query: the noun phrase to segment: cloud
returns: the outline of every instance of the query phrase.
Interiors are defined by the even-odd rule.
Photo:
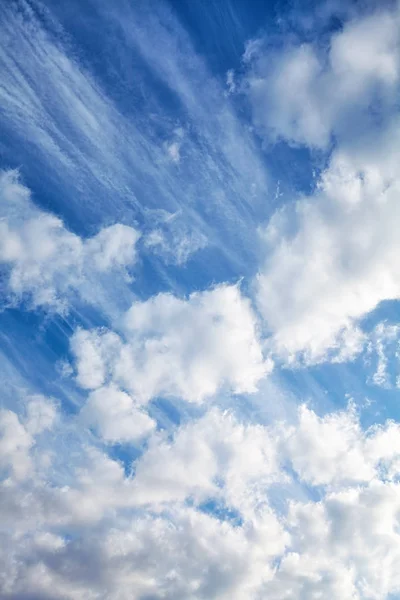
[[[80,413],[83,423],[96,429],[98,433],[104,441],[113,443],[136,442],[145,437],[155,428],[155,423],[147,414],[135,407],[133,400],[128,394],[110,386],[100,388],[90,393],[87,401]]]
[[[233,415],[213,409],[200,419],[186,424],[179,429],[172,440],[166,439],[165,435],[160,434],[152,439],[146,452],[136,465],[134,487],[138,501],[150,503],[155,506],[191,499],[197,503],[213,498],[221,503],[239,510],[242,515],[254,516],[257,501],[262,506],[266,487],[273,482],[277,482],[281,477],[277,452],[277,434],[262,426],[241,423]],[[165,469],[165,460],[169,462]]]
[[[234,71],[231,69],[227,71],[226,76],[226,80],[227,92],[228,94],[232,94],[236,92],[236,88],[235,75]]]
[[[400,386],[399,364],[399,339],[400,329],[399,325],[382,322],[377,324],[368,337],[368,342],[366,350],[365,361],[369,366],[374,365],[375,371],[368,378],[368,383],[388,389]]]
[[[29,450],[33,443],[32,438],[19,421],[15,413],[11,411],[3,410],[0,413],[0,429],[1,439],[0,444],[1,466],[11,468],[15,474],[16,478],[23,477],[28,471],[30,467],[30,463]]]
[[[303,360],[310,363],[326,360],[347,360],[361,351],[366,339],[359,327],[360,320],[384,300],[394,300],[400,297],[400,285],[395,258],[399,250],[397,231],[400,218],[397,201],[399,181],[392,168],[399,151],[392,145],[391,136],[388,131],[382,139],[367,136],[364,141],[375,145],[373,150],[358,150],[354,153],[339,149],[333,154],[329,166],[322,174],[314,194],[276,213],[263,233],[267,255],[267,259],[257,278],[256,291],[259,307],[271,331],[271,344],[277,354],[289,361]],[[386,148],[385,161],[381,153]]]
[[[183,265],[187,262],[191,255],[205,247],[208,242],[206,237],[202,232],[186,223],[181,212],[171,213],[161,209],[149,211],[152,218],[152,230],[145,236],[143,241],[145,248],[160,256],[166,264],[175,264],[179,266]]]
[[[180,143],[176,141],[170,143],[167,147],[167,151],[170,158],[173,162],[178,163],[179,163],[180,159]]]
[[[52,420],[53,436],[43,438],[33,433],[26,444],[19,443],[30,417],[19,417],[10,410],[1,425],[2,442],[6,438],[7,453],[1,452],[12,465],[20,463],[21,449],[31,467],[13,471],[0,484],[0,496],[7,527],[1,527],[0,594],[13,599],[29,597],[76,600],[83,597],[154,598],[191,598],[195,600],[235,598],[314,599],[327,595],[335,600],[379,599],[399,591],[398,565],[400,541],[397,525],[400,503],[398,454],[400,435],[398,426],[389,422],[378,428],[362,431],[353,408],[321,417],[302,407],[296,427],[283,423],[264,426],[241,422],[236,416],[213,409],[198,420],[179,426],[170,440],[167,433],[154,433],[130,475],[125,474],[123,466],[74,432],[66,416]],[[286,462],[290,460],[294,474],[316,487],[311,497],[298,495]],[[279,514],[269,506],[269,493],[276,487],[289,498]],[[67,456],[56,452],[63,435],[67,435],[70,450]],[[220,512],[207,508],[207,500],[220,504]],[[43,462],[41,456],[52,454],[54,461]],[[60,481],[60,467],[66,472]],[[17,422],[21,432],[15,436]],[[360,465],[360,458],[370,465]],[[397,452],[397,463],[391,461]]]
[[[386,7],[346,21],[342,28],[324,37],[314,33],[312,42],[287,44],[274,48],[261,38],[248,43],[243,59],[244,64],[243,89],[249,96],[256,131],[270,141],[280,140],[326,151],[327,165],[318,178],[313,193],[276,211],[263,233],[266,260],[258,275],[255,287],[258,305],[270,331],[270,347],[284,362],[313,364],[325,361],[347,361],[359,354],[366,343],[366,335],[362,332],[361,319],[385,300],[399,299],[400,285],[394,258],[399,251],[397,231],[399,218],[397,198],[400,182],[395,165],[399,158],[398,136],[399,124],[397,105],[400,65],[399,11],[397,6]]]
[[[20,302],[27,298],[32,308],[45,308],[63,312],[68,310],[68,304],[71,294],[78,293],[85,298],[85,284],[90,281],[94,282],[97,276],[115,270],[122,272],[136,261],[136,244],[140,236],[136,229],[118,224],[104,228],[95,236],[86,240],[66,229],[61,220],[53,215],[36,209],[31,201],[29,190],[19,181],[18,174],[14,171],[7,171],[0,174],[0,195],[2,203],[0,227],[0,261],[8,270],[7,296],[12,301]]]
[[[313,411],[302,405],[299,409],[299,420],[295,427],[287,428],[284,434],[285,441],[282,452],[289,458],[293,467],[303,481],[313,485],[345,486],[350,483],[367,483],[376,478],[390,479],[396,471],[400,455],[400,428],[398,424],[389,422],[383,426],[374,426],[365,432],[361,429],[357,416],[352,407],[347,411],[335,412],[322,418],[318,417]]]
[[[83,48],[68,27],[56,7],[46,7],[46,20],[38,3],[34,7],[22,0],[18,5],[9,4],[0,25],[1,54],[0,77],[3,83],[0,93],[3,110],[0,126],[7,142],[3,147],[5,162],[20,165],[23,173],[58,214],[67,214],[87,232],[107,221],[123,219],[127,225],[137,219],[146,231],[152,228],[152,210],[181,211],[183,226],[196,231],[196,238],[206,239],[223,260],[244,268],[246,255],[254,256],[253,216],[255,210],[263,210],[268,178],[265,162],[249,132],[227,102],[223,88],[209,70],[171,10],[158,1],[152,8],[123,1],[123,6],[114,7],[98,2],[95,11],[96,31],[107,31],[98,47],[99,36],[92,34],[92,20],[80,19]],[[81,53],[89,39],[94,43],[87,61]],[[121,53],[135,63],[135,69],[126,69],[127,62],[116,59]],[[84,10],[79,2],[72,0],[78,15]],[[238,232],[244,243],[238,247]]]
[[[20,598],[25,589],[30,589],[43,598],[59,598],[100,597],[105,594],[122,599],[134,598],[208,598],[211,594],[216,598],[242,598],[254,592],[259,576],[267,578],[272,569],[265,569],[266,561],[282,547],[279,538],[279,526],[266,517],[260,524],[259,542],[254,545],[254,532],[250,529],[246,531],[218,521],[208,516],[187,508],[170,517],[142,517],[124,527],[121,524],[108,532],[93,533],[89,538],[79,538],[66,543],[56,538],[40,538],[27,539],[25,552],[32,560],[32,567],[20,562],[9,572],[8,583],[11,598]],[[8,568],[13,567],[9,556],[5,558]]]
[[[55,404],[44,396],[38,395],[32,395],[29,399],[26,409],[25,426],[26,430],[32,435],[37,435],[53,427],[57,417],[57,408]]]
[[[332,135],[343,141],[366,128],[374,125],[373,109],[379,108],[383,115],[395,109],[398,90],[400,45],[399,26],[399,11],[382,8],[374,13],[348,21],[339,32],[333,33],[328,43],[285,44],[277,50],[268,45],[268,40],[254,40],[248,44],[244,57],[245,73],[242,87],[250,102],[254,124],[257,131],[271,140],[283,139],[292,144],[301,144],[326,150]]]
[[[294,504],[289,514],[289,520],[297,535],[293,545],[293,552],[285,556],[280,567],[281,572],[271,586],[272,590],[271,598],[290,598],[284,590],[291,589],[292,597],[316,598],[321,595],[339,599],[386,598],[389,594],[398,592],[400,582],[394,567],[399,555],[399,538],[396,526],[399,508],[399,484],[374,482],[365,488],[354,488],[327,495],[321,503]]]
[[[77,382],[87,389],[95,389],[110,381],[121,388],[129,391],[138,402],[146,402],[158,396],[180,397],[191,402],[201,402],[225,387],[236,393],[252,392],[256,390],[257,383],[271,368],[270,361],[264,360],[258,336],[257,321],[248,299],[242,296],[238,286],[223,285],[207,291],[194,293],[185,300],[169,294],[160,294],[146,301],[134,303],[123,319],[123,329],[126,341],[113,332],[103,330],[77,331],[71,341],[71,349],[76,359]]]
[[[7,301],[64,312],[85,302],[100,311],[81,328],[72,317],[66,324],[76,328],[70,342],[76,404],[67,412],[59,402],[37,393],[17,403],[7,389],[18,380],[17,396],[22,396],[24,378],[10,378],[6,367],[7,402],[0,412],[0,597],[11,600],[209,600],[286,599],[379,600],[399,593],[400,426],[390,421],[364,429],[353,406],[324,415],[304,405],[279,422],[256,423],[260,416],[241,395],[252,394],[272,368],[272,361],[294,364],[349,360],[367,346],[367,357],[378,355],[377,383],[394,382],[387,350],[397,343],[397,326],[381,325],[367,335],[361,319],[385,299],[399,298],[398,260],[399,121],[392,108],[397,86],[398,13],[385,11],[345,24],[327,45],[289,46],[272,64],[263,40],[248,45],[244,59],[245,81],[234,71],[227,72],[228,94],[213,80],[171,11],[156,2],[150,11],[143,3],[116,8],[100,1],[88,22],[97,29],[90,42],[92,50],[101,38],[101,63],[109,78],[102,86],[68,55],[51,14],[21,0],[0,19],[1,98],[12,139],[42,159],[32,169],[50,175],[77,210],[86,229],[86,217],[123,214],[133,204],[144,234],[124,225],[112,225],[85,239],[70,231],[58,217],[38,210],[14,172],[1,178],[0,251]],[[335,146],[313,194],[277,212],[262,233],[265,256],[252,290],[254,306],[238,285],[221,284],[197,293],[163,293],[129,302],[100,328],[104,294],[126,291],[139,244],[166,264],[182,265],[207,242],[225,251],[231,272],[254,256],[257,200],[265,201],[264,161],[260,159],[246,127],[236,117],[227,97],[247,84],[256,128],[265,138],[325,149]],[[184,140],[159,105],[165,99],[186,118]],[[121,114],[104,90],[115,79],[130,99]],[[135,86],[110,57],[126,55],[135,67]],[[177,286],[207,279],[211,272],[186,269]],[[169,406],[192,401],[164,427],[161,405]],[[59,335],[50,330],[42,347],[57,355]],[[75,30],[85,57],[86,19]],[[260,403],[280,404],[280,395],[260,395]],[[151,290],[161,284],[151,269]],[[120,52],[112,53],[115,35]],[[107,36],[100,27],[107,17]],[[28,318],[41,324],[41,314]]]
[[[11,472],[17,480],[27,477],[32,475],[32,469],[31,450],[35,443],[35,437],[47,430],[52,428],[56,414],[56,409],[54,403],[44,397],[35,395],[28,398],[26,405],[26,413],[24,418],[19,418],[15,412],[2,408],[0,411],[0,467],[4,468],[6,474]]]

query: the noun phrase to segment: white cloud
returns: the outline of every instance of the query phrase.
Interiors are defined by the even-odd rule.
[[[144,246],[152,252],[159,255],[165,263],[169,264],[184,265],[192,254],[203,248],[207,245],[207,238],[199,229],[185,221],[181,212],[171,213],[161,209],[148,211],[152,219],[152,225],[153,229],[144,237]]]
[[[355,488],[327,495],[321,503],[297,504],[292,506],[289,516],[289,521],[296,534],[293,540],[293,554],[286,555],[281,564],[281,572],[271,586],[275,593],[267,596],[273,598],[305,597],[314,598],[323,597],[353,599],[373,599],[386,598],[389,594],[399,592],[400,582],[395,564],[399,558],[400,542],[397,523],[400,506],[400,489],[398,484],[387,484],[376,482],[364,488]],[[291,589],[292,596],[286,595],[283,590]],[[279,581],[278,593],[274,590]]]
[[[353,408],[322,416],[303,406],[289,425],[287,421],[263,426],[214,409],[167,432],[157,430],[141,405],[158,396],[176,396],[195,403],[211,399],[221,390],[250,394],[271,367],[263,352],[256,315],[237,286],[224,285],[183,298],[164,293],[133,305],[114,331],[77,329],[71,341],[79,386],[90,391],[79,416],[57,412],[57,403],[38,395],[29,399],[20,414],[4,409],[0,412],[0,596],[12,600],[35,598],[54,600],[188,600],[284,600],[379,600],[399,592],[400,427],[391,421],[364,431]],[[287,80],[298,87],[298,99],[285,97],[273,134],[324,148],[332,134],[346,139],[336,150],[314,196],[295,206],[294,224],[288,211],[275,216],[264,235],[271,252],[258,279],[257,300],[271,333],[264,349],[288,360],[344,360],[356,354],[365,342],[358,320],[385,298],[398,298],[398,128],[395,118],[380,137],[367,131],[364,139],[351,145],[343,131],[353,113],[344,93],[361,113],[378,90],[390,105],[392,87],[397,78],[395,50],[398,30],[382,16],[345,27],[332,41],[326,66],[320,51],[307,47],[285,55]],[[116,224],[86,241],[68,231],[56,217],[36,212],[29,200],[29,192],[11,175],[3,188],[3,200],[12,209],[1,222],[0,250],[18,296],[29,295],[32,305],[57,307],[72,292],[86,297],[81,280],[121,269],[135,260],[136,231]],[[213,86],[199,104],[197,88],[189,83],[192,71],[199,82],[209,81],[201,61],[182,51],[191,48],[179,30],[180,44],[170,43],[178,28],[172,16],[143,28],[142,13],[134,20],[128,6],[123,28],[164,83],[176,85],[178,98],[205,134],[201,144],[218,180],[234,180],[230,193],[250,189],[249,178],[262,185],[250,146],[236,144],[237,125],[227,109],[222,118]],[[116,150],[124,122],[76,67],[54,48],[37,23],[31,29],[36,64],[42,61],[60,94],[52,99],[43,79],[41,85],[56,113],[71,99],[79,133],[76,149],[87,148],[85,165],[98,181],[114,181],[106,189],[129,189],[124,161],[118,156],[109,171],[104,168]],[[29,85],[24,95],[16,93],[30,78],[21,75],[21,55],[17,55],[15,83],[6,68],[6,85],[14,91],[4,99],[7,115],[25,122],[38,133],[35,148],[54,140],[66,141],[63,135],[51,136],[40,103]],[[184,263],[190,252],[160,226],[147,238],[176,264]],[[135,443],[146,437],[141,456],[129,465],[130,447],[121,452],[125,465],[111,457],[110,443]],[[24,19],[5,19],[21,46],[25,40],[21,30],[31,11],[22,3]],[[142,156],[161,157],[134,139],[126,156],[145,162]],[[336,107],[323,106],[322,99],[337,78]],[[260,48],[256,42],[245,53],[257,70]],[[166,189],[175,189],[165,171],[165,156],[158,175]],[[223,161],[213,162],[209,148],[223,152]],[[67,165],[79,153],[60,153]],[[217,187],[216,197],[222,206],[227,198]],[[43,127],[48,136],[42,145],[37,140]],[[81,427],[83,423],[97,431],[95,437]],[[387,332],[376,330],[378,343]],[[387,362],[378,376],[387,377]],[[93,103],[96,119],[86,110]],[[154,176],[159,163],[146,173]],[[66,167],[67,178],[76,170]],[[190,409],[198,414],[205,406]]]
[[[26,475],[30,468],[31,464],[29,453],[30,448],[33,444],[33,439],[20,422],[17,416],[14,412],[2,409],[0,413],[0,465],[4,468],[11,468],[17,479]]]
[[[113,443],[120,442],[136,442],[147,436],[155,428],[155,422],[144,412],[135,407],[133,400],[128,394],[112,386],[100,388],[90,393],[87,401],[80,414],[82,419],[85,424],[95,428],[104,441]]]
[[[257,278],[256,290],[259,306],[271,333],[270,343],[273,351],[285,361],[315,363],[326,360],[341,361],[350,360],[362,350],[367,340],[360,327],[360,320],[384,301],[400,298],[400,281],[396,267],[399,245],[397,232],[400,219],[397,201],[400,187],[397,165],[399,160],[397,99],[399,90],[400,56],[399,13],[397,4],[393,9],[387,7],[349,21],[329,39],[301,45],[293,45],[274,53],[262,39],[250,42],[244,57],[245,73],[244,86],[251,100],[256,131],[272,139],[281,138],[291,143],[329,150],[331,140],[335,143],[326,169],[322,173],[312,195],[286,207],[274,215],[264,233],[267,259]]]
[[[140,236],[136,230],[130,227],[118,224],[103,229],[95,236],[86,240],[67,230],[59,218],[36,209],[30,199],[30,191],[21,184],[15,171],[8,171],[0,174],[0,195],[2,204],[0,226],[0,262],[9,268],[8,287],[7,293],[12,301],[28,298],[33,308],[44,307],[59,311],[67,311],[69,297],[73,292],[78,293],[85,297],[89,292],[85,290],[85,284],[98,275],[114,269],[121,270],[136,262],[136,251],[135,246]]]
[[[130,104],[127,112],[96,70],[91,72],[89,63],[80,64],[79,53],[60,36],[56,11],[49,7],[47,20],[43,21],[39,9],[28,7],[25,1],[22,6],[7,5],[6,16],[0,24],[0,49],[2,60],[0,67],[2,122],[10,135],[10,144],[4,146],[6,162],[21,164],[21,168],[36,185],[46,178],[45,188],[55,206],[62,212],[64,202],[77,221],[94,223],[114,219],[116,215],[137,218],[146,231],[151,230],[153,217],[146,207],[161,208],[171,213],[182,211],[182,223],[196,223],[194,229],[211,243],[219,253],[241,266],[245,263],[243,248],[238,246],[236,234],[248,244],[249,253],[254,256],[253,216],[254,207],[263,205],[268,182],[268,172],[251,134],[226,101],[223,88],[208,69],[203,59],[196,53],[180,23],[161,3],[151,9],[126,3],[122,12],[118,6],[100,6],[96,12],[99,28],[113,26],[102,47],[116,82],[126,81],[126,88],[141,100]],[[144,67],[134,71],[116,58],[119,50]],[[181,157],[178,169],[163,143],[167,139],[174,159]],[[179,121],[172,106],[183,107]],[[165,106],[165,91],[173,103]],[[157,78],[163,85],[153,87]]]
[[[393,162],[398,155],[398,150],[392,148],[390,138],[384,141],[375,139],[375,148],[350,154],[342,149],[335,152],[327,169],[322,175],[315,194],[275,214],[263,235],[269,256],[257,279],[257,296],[260,308],[272,334],[270,342],[275,352],[286,360],[293,361],[301,358],[308,362],[317,362],[328,359],[346,360],[361,351],[366,339],[358,327],[359,320],[377,306],[381,301],[400,298],[400,282],[395,259],[400,249],[397,232],[400,219],[398,204],[400,181],[393,174]],[[380,154],[381,141],[388,152],[386,162]]]
[[[65,599],[116,597],[123,599],[144,597],[204,600],[211,597],[218,600],[268,597],[275,600],[328,597],[337,600],[377,600],[399,591],[398,563],[400,550],[400,538],[397,525],[400,509],[398,467],[391,482],[381,464],[399,448],[400,433],[397,425],[387,423],[382,428],[362,431],[352,410],[319,418],[309,409],[300,410],[298,428],[282,424],[268,427],[241,423],[232,415],[213,410],[198,420],[179,427],[171,440],[157,432],[130,477],[125,474],[121,465],[82,441],[61,460],[67,460],[70,482],[59,482],[58,465],[34,472],[41,452],[49,452],[50,447],[37,444],[33,454],[31,441],[23,447],[33,469],[16,472],[0,484],[0,496],[7,527],[1,529],[0,594],[17,599],[27,592],[42,598]],[[289,472],[284,473],[280,464],[291,460],[294,471],[311,485],[329,484],[319,489],[318,500],[293,499],[279,517],[268,506],[269,490],[281,486],[281,493],[287,493]],[[205,512],[200,506],[209,498],[218,500],[225,508],[221,513]],[[21,444],[13,444],[7,455],[12,464],[20,460]],[[14,438],[17,416],[9,411],[15,418],[4,423],[9,439]],[[368,471],[356,455],[362,446],[364,459],[374,467]],[[64,427],[46,444],[57,444]],[[237,510],[238,518],[228,516],[231,509]]]
[[[329,44],[306,43],[300,46],[289,46],[279,51],[271,50],[263,40],[254,40],[248,45],[244,57],[246,72],[242,85],[251,103],[254,124],[259,132],[271,139],[282,138],[291,143],[326,148],[333,134],[341,139],[349,139],[356,128],[374,124],[370,107],[378,102],[383,113],[395,107],[399,77],[399,10],[383,10],[346,23],[341,31],[332,35]]]
[[[185,425],[180,428],[172,441],[168,440],[161,434],[151,440],[148,450],[137,464],[135,471],[134,489],[138,500],[151,503],[156,506],[164,503],[180,501],[191,498],[200,503],[210,497],[215,497],[224,503],[241,511],[241,514],[254,516],[255,508],[266,504],[265,490],[272,481],[277,482],[280,478],[276,440],[273,432],[261,426],[240,423],[230,414],[212,410],[199,420]]]
[[[157,396],[176,396],[192,402],[201,402],[225,386],[236,393],[254,392],[258,382],[271,368],[270,360],[264,361],[258,337],[257,322],[248,300],[242,296],[238,286],[222,285],[209,291],[194,293],[185,301],[170,294],[160,294],[146,301],[134,303],[124,318],[125,342],[113,332],[97,330],[89,331],[78,331],[71,340],[71,348],[76,357],[77,381],[86,389],[94,389],[109,381],[130,392],[137,401],[146,402]]]
[[[103,272],[112,269],[122,268],[135,263],[137,258],[135,246],[140,236],[138,232],[131,227],[120,224],[116,224],[103,229],[95,236],[86,241],[85,246],[86,262],[94,264],[94,269]]]
[[[343,486],[350,483],[367,483],[381,475],[387,479],[395,475],[400,455],[400,428],[398,424],[388,423],[381,427],[375,426],[366,431],[361,429],[357,416],[352,407],[347,411],[335,412],[322,418],[318,417],[315,412],[304,406],[299,408],[299,420],[297,425],[285,429],[282,451],[289,459],[302,480],[313,485]]]
[[[226,84],[228,92],[228,94],[234,94],[236,90],[235,73],[233,69],[231,69],[227,71],[226,76]]]
[[[399,358],[400,358],[399,343],[400,326],[395,324],[389,324],[381,321],[368,336],[368,340],[366,356],[366,363],[375,368],[372,376],[368,378],[368,382],[381,387],[389,389],[395,387],[400,387]]]
[[[44,431],[52,428],[55,422],[57,415],[57,408],[55,404],[46,397],[39,395],[32,395],[29,399],[26,409],[25,426],[26,430],[32,435],[38,435]]]
[[[181,145],[179,142],[175,141],[170,143],[167,147],[167,151],[169,156],[173,162],[178,163],[180,162],[180,149]]]
[[[87,330],[78,329],[71,338],[70,343],[72,351],[76,359],[77,365],[77,382],[83,389],[94,389],[102,387],[109,375],[109,365],[111,365],[117,360],[121,350],[122,342],[120,338],[116,333],[103,330],[85,331]]]
[[[26,478],[33,475],[33,471],[31,455],[31,451],[35,444],[36,437],[45,431],[51,429],[54,424],[56,416],[56,407],[52,401],[42,396],[34,395],[27,399],[25,410],[25,415],[19,418],[15,412],[2,408],[0,411],[0,467],[6,470],[6,477],[10,469],[17,480]]]

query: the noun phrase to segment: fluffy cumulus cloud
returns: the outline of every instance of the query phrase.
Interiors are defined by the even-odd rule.
[[[1,218],[0,225],[0,263],[6,271],[8,280],[7,291],[10,301],[27,299],[33,307],[50,308],[59,311],[65,311],[68,306],[68,296],[73,292],[85,295],[85,285],[95,277],[114,269],[120,270],[136,262],[136,244],[139,238],[138,232],[133,228],[119,224],[104,228],[94,237],[84,240],[67,229],[59,218],[39,210],[31,202],[29,190],[19,180],[17,172],[9,171],[0,175]]]
[[[2,467],[8,470],[0,485],[2,510],[0,591],[3,598],[37,597],[51,599],[111,598],[143,600],[149,598],[236,599],[331,598],[339,600],[379,599],[400,590],[397,565],[400,549],[398,522],[400,514],[399,464],[400,453],[400,429],[393,422],[363,432],[353,408],[321,417],[306,407],[299,410],[296,427],[284,422],[266,427],[240,421],[234,415],[213,409],[198,420],[181,425],[171,438],[160,432],[152,434],[147,448],[127,475],[121,465],[75,432],[74,417],[58,416],[53,402],[33,396],[22,414],[6,411],[1,416]],[[71,452],[67,461],[57,451],[66,427]],[[278,487],[288,500],[279,510],[273,509],[270,500]],[[309,497],[299,492],[297,478],[317,488]],[[29,414],[40,404],[40,426]],[[69,474],[60,481],[59,472],[66,469]],[[315,463],[316,454],[324,455]]]
[[[97,389],[91,392],[85,405],[81,411],[82,423],[95,429],[104,441],[109,442],[132,442],[137,441],[149,434],[155,426],[154,421],[145,413],[136,407],[131,396],[124,392],[112,386]]]
[[[400,220],[398,201],[400,183],[397,167],[399,156],[399,121],[396,107],[399,88],[399,13],[397,8],[384,8],[349,22],[322,44],[317,41],[273,51],[260,39],[248,45],[244,58],[246,69],[244,88],[249,95],[257,131],[271,139],[281,138],[291,143],[327,149],[331,139],[335,141],[334,148],[311,196],[299,200],[276,213],[263,232],[267,258],[257,278],[256,293],[260,309],[269,327],[271,349],[285,361],[314,363],[329,359],[339,361],[350,359],[360,352],[366,340],[359,326],[360,320],[385,300],[399,299],[400,282],[395,258],[399,251],[397,231]]]
[[[299,408],[299,420],[296,426],[285,429],[283,453],[289,457],[294,468],[304,482],[315,485],[343,486],[347,484],[367,483],[377,477],[392,478],[397,471],[400,452],[400,430],[397,424],[389,422],[383,427],[376,426],[364,432],[361,428],[353,407],[346,411],[333,413],[323,418],[318,417],[313,411],[304,406]]]
[[[160,507],[164,504],[191,498],[201,503],[210,498],[236,509],[242,514],[254,514],[254,499],[262,503],[266,487],[272,482],[284,477],[279,471],[279,464],[277,455],[276,432],[254,424],[241,424],[232,415],[213,409],[198,421],[191,422],[179,429],[173,440],[166,439],[161,433],[153,437],[145,454],[136,466],[135,488],[137,488],[137,497]],[[168,464],[167,470],[164,461],[167,457]]]
[[[397,233],[400,216],[398,208],[399,180],[393,177],[390,166],[385,169],[368,157],[361,161],[353,161],[349,155],[337,153],[324,173],[314,196],[298,202],[294,214],[283,211],[276,215],[269,224],[265,233],[265,240],[270,253],[257,281],[257,292],[260,307],[271,328],[273,345],[278,353],[292,360],[301,354],[309,361],[324,360],[332,351],[337,359],[345,359],[360,351],[364,340],[356,324],[366,314],[371,311],[383,300],[400,297],[400,281],[395,259],[400,249]]]
[[[358,326],[360,319],[378,306],[381,301],[398,299],[400,295],[400,281],[395,258],[399,251],[397,231],[400,220],[398,201],[400,182],[395,165],[399,157],[398,137],[399,131],[398,119],[393,117],[388,128],[379,133],[367,131],[354,149],[345,145],[336,149],[326,170],[322,173],[314,194],[275,214],[263,233],[267,251],[267,259],[257,278],[256,291],[260,308],[270,328],[272,345],[275,351],[287,360],[295,360],[300,357],[309,362],[317,362],[330,357],[336,360],[346,360],[360,351],[365,340]]]
[[[293,144],[301,144],[322,149],[327,147],[333,135],[342,140],[355,133],[356,128],[370,126],[373,122],[372,106],[379,109],[385,114],[396,106],[399,77],[400,17],[397,9],[383,10],[349,22],[326,43],[285,44],[277,49],[270,46],[267,40],[254,40],[248,44],[244,56],[246,74],[242,86],[251,103],[254,124],[260,133],[270,139],[284,139]]]
[[[134,303],[123,319],[122,326],[124,338],[108,330],[78,330],[71,339],[71,347],[76,359],[77,381],[85,389],[96,389],[110,382],[128,391],[140,402],[146,402],[158,396],[176,396],[192,402],[201,402],[225,386],[237,393],[252,392],[256,390],[257,383],[271,368],[270,361],[264,359],[258,335],[257,321],[249,301],[242,295],[238,286],[222,285],[208,291],[194,293],[185,300],[170,294],[160,294],[146,301]]]
[[[31,451],[35,444],[35,437],[47,430],[52,428],[56,417],[56,408],[53,402],[41,396],[36,395],[29,398],[26,406],[25,415],[20,419],[14,411],[3,408],[0,411],[0,466],[3,473],[8,474],[15,478],[16,480],[23,479],[29,475],[32,468]]]

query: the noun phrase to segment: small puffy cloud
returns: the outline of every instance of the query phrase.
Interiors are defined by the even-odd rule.
[[[249,300],[242,296],[238,286],[223,285],[208,291],[194,293],[187,299],[181,299],[169,294],[160,294],[146,301],[134,303],[125,316],[123,326],[126,342],[113,332],[97,330],[76,332],[71,341],[71,349],[76,357],[77,383],[88,389],[95,389],[109,382],[129,391],[136,400],[146,402],[157,396],[176,396],[192,402],[201,402],[225,386],[236,393],[255,392],[258,381],[272,368],[270,362],[264,359],[258,336],[256,317],[252,310]]]
[[[99,330],[87,331],[79,328],[70,339],[70,347],[76,361],[77,375],[76,379],[79,386],[85,389],[94,389],[102,387],[106,380],[111,377],[113,366],[118,359],[120,355],[123,344],[122,340],[116,333],[105,330]]]
[[[85,248],[86,260],[93,263],[94,269],[102,272],[114,269],[122,268],[134,263],[136,260],[136,244],[140,235],[135,229],[121,224],[116,224],[103,229],[95,236],[86,241]]]
[[[55,216],[36,209],[31,202],[29,190],[20,183],[16,172],[8,171],[0,174],[0,195],[2,202],[0,226],[0,261],[8,270],[8,283],[6,293],[12,299],[21,300],[27,298],[33,307],[47,307],[61,312],[67,310],[68,296],[71,292],[84,292],[83,287],[86,282],[101,274],[114,269],[120,270],[136,262],[136,244],[140,236],[134,228],[118,224],[103,229],[95,236],[86,240],[67,230],[61,220]]]
[[[341,30],[332,34],[329,44],[305,43],[301,45],[288,45],[278,50],[273,49],[263,40],[254,40],[248,44],[244,57],[245,73],[242,88],[248,97],[251,105],[254,125],[258,132],[272,140],[281,138],[293,144],[300,144],[323,149],[327,147],[333,134],[340,139],[348,139],[355,127],[373,126],[373,117],[370,107],[379,105],[384,115],[396,106],[398,90],[400,45],[399,13],[396,8],[379,10],[375,13],[347,22]]]
[[[181,157],[180,151],[185,135],[185,130],[181,127],[176,127],[173,132],[172,138],[168,141],[164,143],[164,146],[166,153],[171,161],[176,164],[179,164]]]
[[[112,386],[100,388],[90,393],[87,401],[80,414],[83,421],[86,425],[94,428],[105,442],[115,443],[136,442],[147,436],[155,428],[155,422],[144,412],[135,406],[132,398],[126,393]]]

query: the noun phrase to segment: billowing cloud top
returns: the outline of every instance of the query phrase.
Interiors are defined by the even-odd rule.
[[[226,383],[235,393],[254,392],[258,381],[270,370],[271,362],[264,360],[256,329],[256,320],[248,301],[242,297],[238,286],[221,286],[206,292],[192,294],[186,301],[167,294],[160,294],[144,302],[134,303],[123,318],[123,326],[126,342],[114,332],[101,330],[88,331],[78,330],[71,339],[72,350],[76,359],[78,384],[87,389],[97,389],[110,381],[129,391],[142,403],[158,396],[176,396],[192,402],[199,402],[213,395]]]

